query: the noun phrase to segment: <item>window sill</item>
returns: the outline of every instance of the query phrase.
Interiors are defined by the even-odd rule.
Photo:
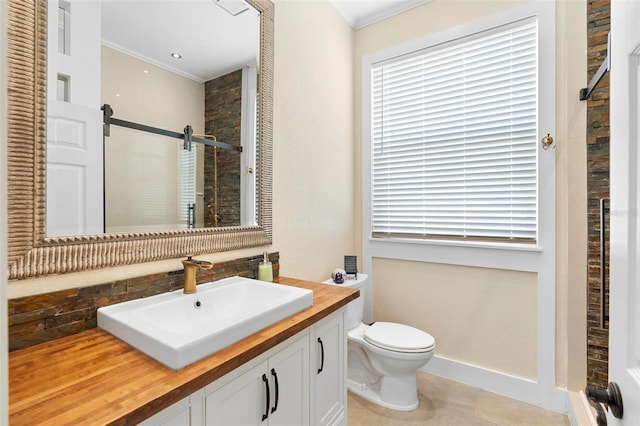
[[[540,245],[481,242],[467,242],[440,240],[423,240],[397,239],[389,240],[377,238],[369,238],[367,246],[371,257],[405,260],[423,262],[449,264],[465,266],[536,272],[540,269],[540,260],[543,249]]]

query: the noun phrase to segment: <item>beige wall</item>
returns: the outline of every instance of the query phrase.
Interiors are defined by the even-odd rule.
[[[130,232],[179,228],[178,155],[183,144],[180,140],[113,126],[110,137],[106,139],[105,152],[106,218],[107,232]],[[102,104],[110,104],[114,111],[113,117],[181,133],[188,123],[193,127],[196,134],[204,132],[204,84],[179,75],[111,48],[103,46],[101,57]],[[156,204],[150,213],[139,206],[139,200],[149,200]],[[148,152],[155,153],[145,161]]]
[[[374,259],[374,320],[382,319],[409,323],[421,327],[436,336],[439,356],[511,375],[535,380],[537,369],[546,367],[537,365],[537,274],[424,263]],[[586,373],[584,362],[586,351],[585,273],[586,267],[586,226],[585,105],[578,100],[578,89],[586,85],[586,0],[556,2],[557,58],[556,174],[557,207],[556,224],[557,229],[556,296],[556,386],[580,389]],[[355,136],[356,169],[361,168],[361,97],[361,60],[365,55],[456,26],[514,7],[526,2],[462,0],[458,1],[435,0],[398,16],[356,31],[354,50]],[[356,179],[357,200],[361,198],[361,181],[357,172]],[[355,217],[361,218],[361,206],[358,202]],[[553,308],[543,307],[546,312],[554,312]],[[358,223],[357,232],[362,233]]]
[[[328,279],[333,268],[343,265],[344,255],[357,254],[354,247],[353,134],[352,30],[327,1],[276,1],[275,56],[274,160],[274,246],[280,250],[281,274],[316,280]]]
[[[436,354],[441,357],[532,380],[536,380],[536,344],[537,274],[533,273],[384,259],[373,259],[374,319],[381,321],[397,321],[428,331],[436,340]]]
[[[557,96],[556,100],[557,118],[556,128],[558,141],[556,163],[556,256],[556,319],[557,323],[556,346],[556,384],[577,392],[586,387],[587,302],[587,219],[586,110],[587,102],[579,100],[578,91],[587,85],[586,73],[587,65],[587,9],[586,0],[558,1],[556,8],[557,15],[556,80]]]
[[[179,75],[103,45],[101,59],[102,84],[101,91],[102,103],[110,104],[114,111],[114,117],[165,129],[181,132],[186,124],[191,124],[195,133],[202,133],[204,128],[204,84]]]

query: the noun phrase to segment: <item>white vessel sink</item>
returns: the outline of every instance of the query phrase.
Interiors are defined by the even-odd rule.
[[[99,308],[97,315],[98,326],[171,368],[177,370],[218,351],[256,332],[311,306],[313,302],[313,294],[311,290],[271,283],[240,277],[233,277],[197,286],[198,291],[194,294],[184,294],[179,290]]]

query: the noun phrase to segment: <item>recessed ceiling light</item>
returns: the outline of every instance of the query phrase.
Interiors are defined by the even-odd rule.
[[[171,53],[171,57],[173,57],[175,59],[181,59],[182,57],[182,55],[178,53]]]
[[[147,74],[150,72],[147,70],[143,70],[143,73]]]

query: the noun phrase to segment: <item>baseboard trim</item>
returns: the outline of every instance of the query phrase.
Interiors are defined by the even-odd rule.
[[[590,404],[584,392],[582,391],[576,392],[570,391],[567,392],[568,400],[568,416],[572,426],[597,426],[597,420],[595,417]]]
[[[561,413],[567,414],[568,410],[567,391],[563,389],[545,387],[533,381],[517,377],[457,361],[450,360],[439,356],[434,356],[422,370],[435,375],[476,387],[514,399]]]

